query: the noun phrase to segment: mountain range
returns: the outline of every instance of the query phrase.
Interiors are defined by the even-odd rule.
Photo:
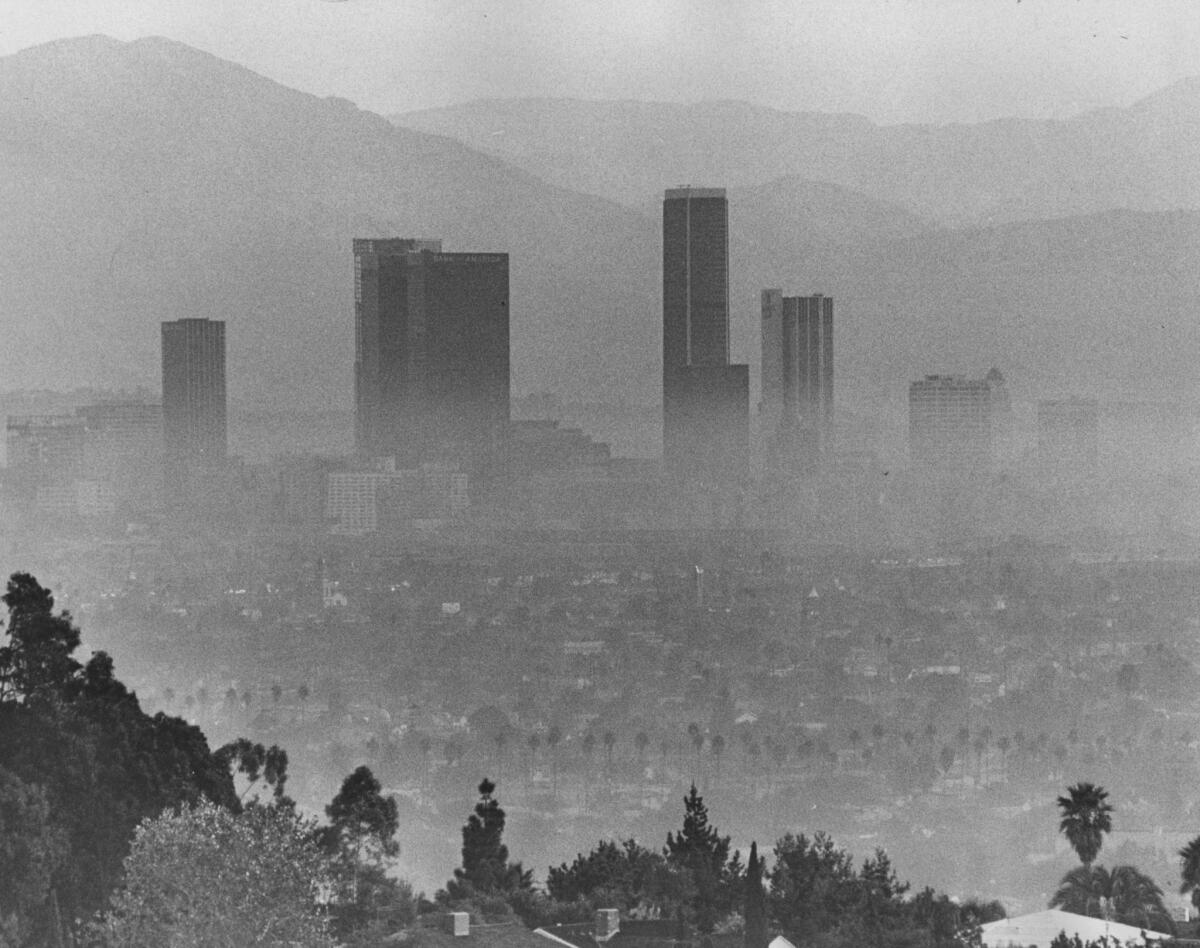
[[[975,124],[879,126],[856,115],[783,112],[739,102],[705,102],[693,105],[536,99],[485,101],[392,116],[399,126],[450,136],[520,166],[549,182],[634,205],[671,183],[711,181],[736,186],[757,185],[788,176],[836,185],[906,209],[943,225],[960,227],[1067,216],[1121,208],[1156,211],[1200,207],[1200,79],[1183,80],[1126,108],[1095,110],[1067,120],[998,120]]]
[[[227,320],[231,396],[245,405],[292,410],[342,409],[350,403],[353,353],[352,236],[441,236],[447,249],[510,253],[514,392],[553,390],[567,397],[655,403],[660,389],[660,190],[684,181],[730,187],[734,358],[755,362],[758,293],[765,286],[835,295],[839,400],[869,402],[926,372],[1004,370],[1015,392],[1195,398],[1200,334],[1200,83],[1182,83],[1127,109],[1090,113],[1068,122],[999,121],[976,126],[880,127],[853,116],[780,113],[736,102],[675,106],[633,103],[493,102],[385,119],[347,102],[298,93],[231,63],[170,40],[88,37],[38,46],[0,60],[0,329],[9,343],[0,388],[158,385],[158,322],[198,314]]]

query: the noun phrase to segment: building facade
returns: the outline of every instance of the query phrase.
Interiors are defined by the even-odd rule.
[[[509,419],[509,257],[500,253],[443,253],[439,240],[397,239],[356,239],[353,243],[354,261],[356,349],[355,366],[356,448],[364,456],[393,456],[402,468],[437,460],[458,462],[476,471],[492,455]]]
[[[724,189],[688,187],[666,190],[663,205],[663,449],[665,469],[673,475],[719,483],[744,480],[747,468],[749,397],[749,366],[730,364],[730,324],[728,206]]]
[[[824,295],[784,297],[779,289],[762,290],[762,368],[759,419],[766,467],[784,473],[812,473],[820,468],[822,459],[833,451],[833,299]]]
[[[224,322],[202,318],[190,318],[162,323],[162,425],[164,454],[169,479],[176,480],[187,475],[210,473],[224,469],[227,458],[226,336]]]
[[[915,466],[952,473],[975,473],[989,471],[993,460],[993,415],[1003,407],[1007,399],[1002,376],[994,370],[986,379],[970,379],[960,375],[929,375],[909,385],[909,437],[910,459]]]

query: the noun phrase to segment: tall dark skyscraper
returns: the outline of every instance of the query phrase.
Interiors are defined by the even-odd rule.
[[[766,464],[782,472],[807,473],[818,468],[825,453],[831,450],[833,427],[833,299],[825,296],[784,297],[778,288],[762,291],[762,362],[760,428],[765,445]]]
[[[163,379],[162,424],[165,459],[169,476],[176,481],[182,475],[215,471],[223,466],[227,457],[227,428],[225,322],[202,318],[191,318],[162,323],[162,375]]]
[[[354,239],[356,356],[355,363],[356,445],[361,454],[394,457],[402,468],[437,459],[462,461],[474,469],[486,459],[510,419],[509,354],[509,258],[503,253],[442,253],[440,240],[392,239]]]
[[[683,187],[666,191],[663,206],[663,435],[665,467],[672,474],[723,483],[742,481],[747,470],[749,385],[748,365],[730,365],[730,327],[728,206],[724,189]]]

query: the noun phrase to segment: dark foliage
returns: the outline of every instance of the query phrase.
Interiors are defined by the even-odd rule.
[[[494,796],[496,785],[486,778],[479,785],[480,799],[462,830],[462,865],[454,870],[454,878],[448,882],[445,890],[439,893],[439,901],[464,902],[483,897],[498,897],[502,899],[532,890],[532,871],[526,871],[519,862],[510,862],[507,849],[502,840],[506,819],[505,813]]]
[[[669,833],[663,854],[669,866],[687,875],[691,884],[690,914],[694,925],[702,933],[711,932],[720,919],[740,906],[744,871],[737,853],[730,857],[730,837],[720,835],[716,828],[709,825],[707,809],[694,784],[684,799],[685,812],[683,826],[679,833]]]
[[[9,610],[6,645],[0,649],[0,783],[7,807],[32,815],[34,823],[24,826],[3,820],[1,848],[21,855],[0,873],[16,873],[19,864],[35,867],[21,879],[20,892],[3,905],[28,932],[32,943],[52,938],[65,919],[86,918],[103,905],[118,881],[136,824],[168,807],[208,799],[226,807],[238,807],[229,772],[210,750],[202,731],[180,719],[143,713],[135,696],[114,677],[112,659],[98,652],[83,666],[72,657],[81,637],[66,613],[54,614],[54,597],[27,574],[13,574],[3,599]]]

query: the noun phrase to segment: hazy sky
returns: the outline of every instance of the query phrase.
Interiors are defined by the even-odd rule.
[[[691,101],[708,98],[734,98],[782,108],[857,112],[881,122],[979,120],[1007,115],[1064,116],[1097,106],[1126,104],[1179,78],[1200,75],[1200,3],[1195,0],[684,0],[175,0],[0,0],[0,55],[60,37],[102,32],[125,40],[154,33],[187,42],[306,92],[340,95],[381,113],[428,107],[491,96],[560,96]]]

